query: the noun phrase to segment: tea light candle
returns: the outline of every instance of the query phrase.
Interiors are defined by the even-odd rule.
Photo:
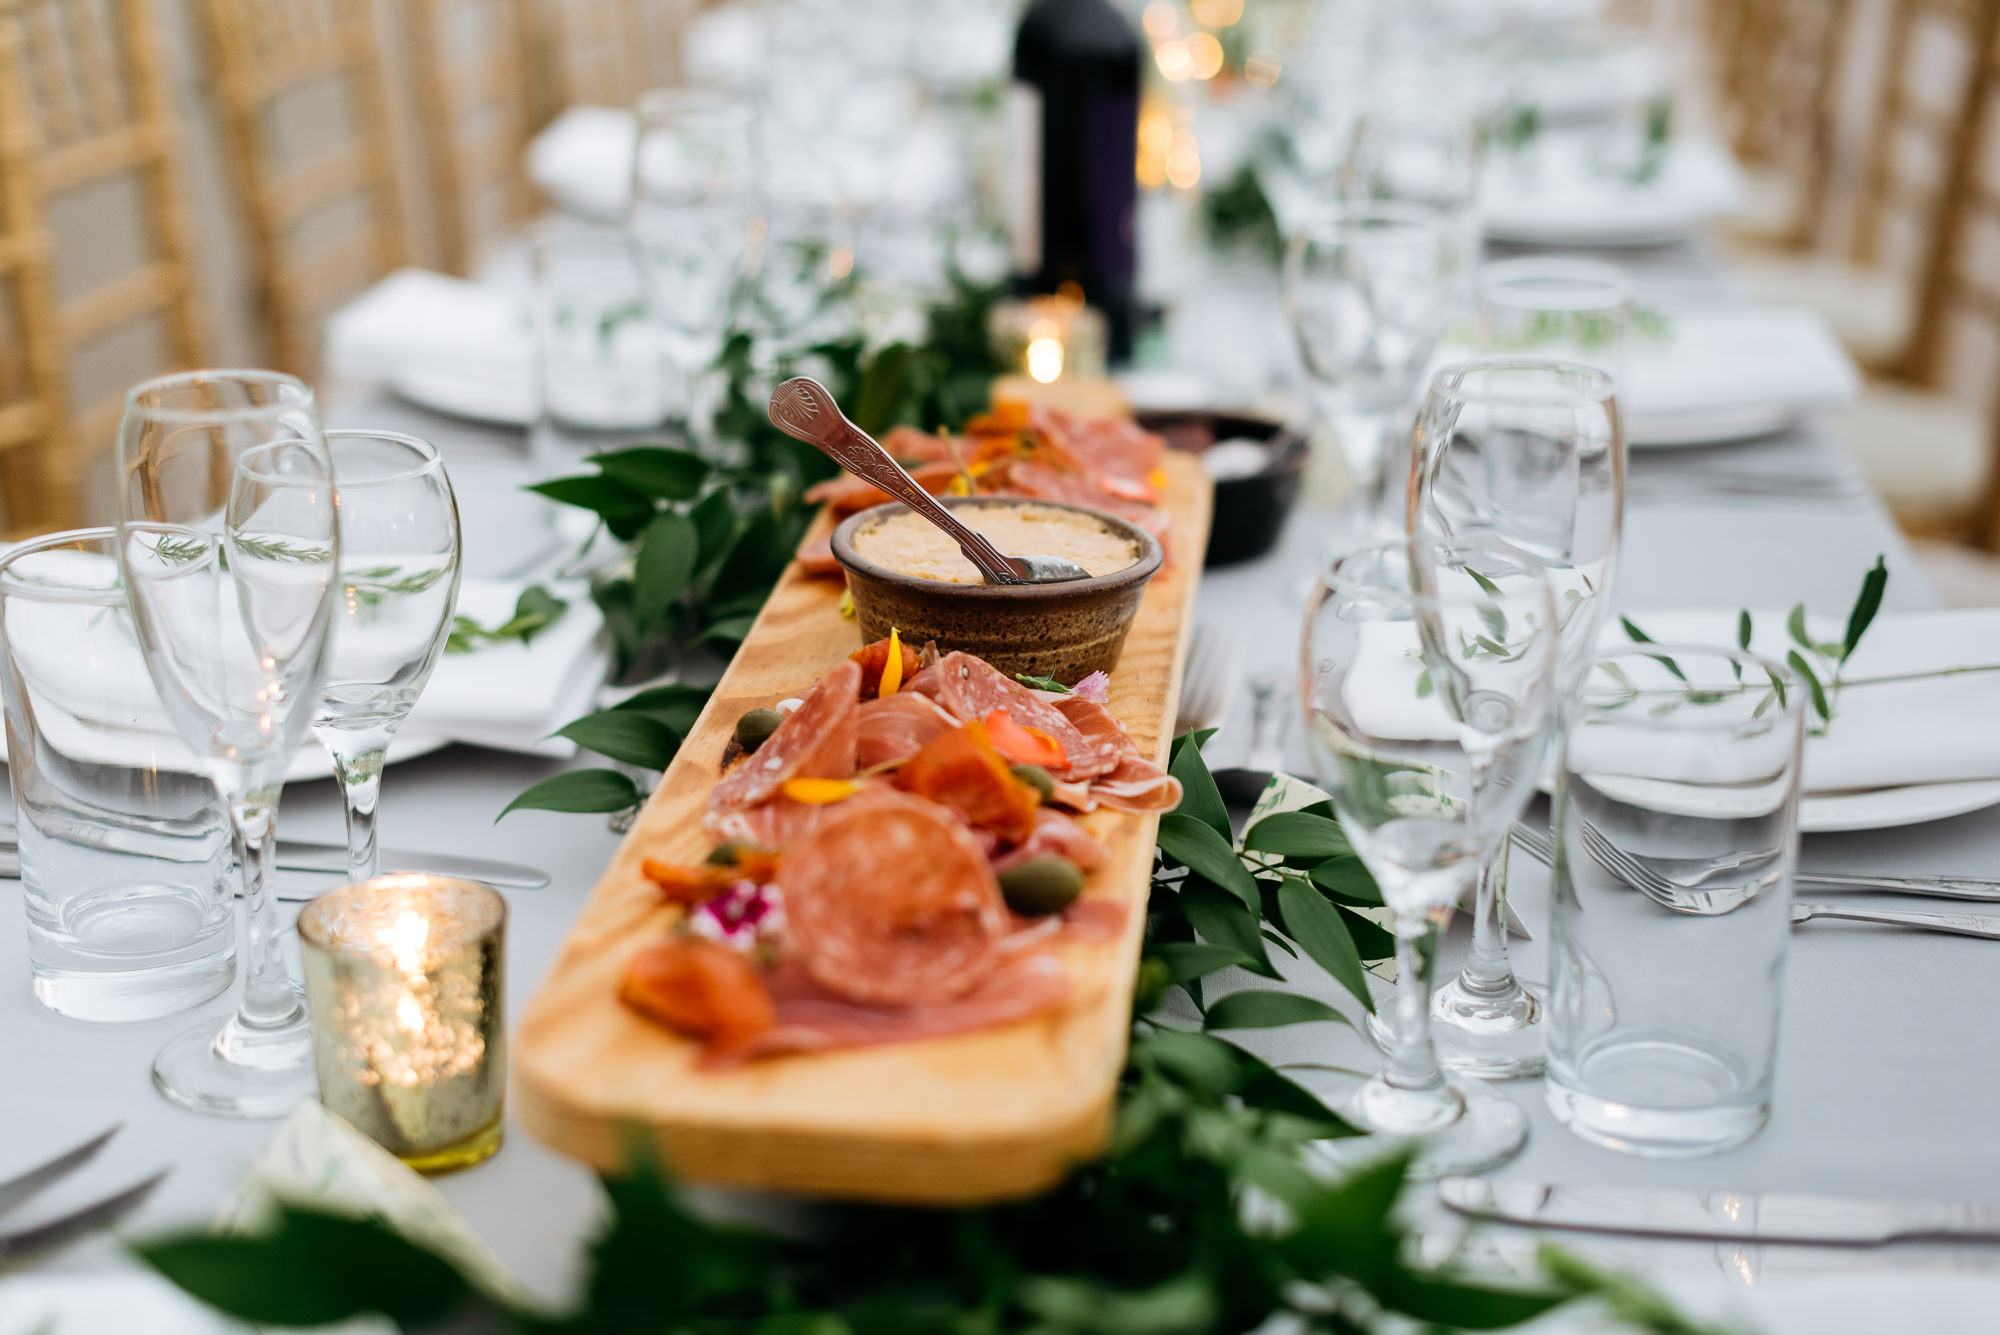
[[[1103,313],[1086,305],[1079,291],[1068,285],[1054,295],[995,303],[988,314],[988,337],[996,358],[1025,372],[1035,383],[1050,384],[1066,377],[1100,377],[1105,371],[1106,329]]]
[[[476,1163],[491,1155],[501,1143],[505,1085],[504,968],[505,902],[493,888],[477,882],[430,875],[397,874],[343,886],[312,901],[298,919],[321,1102],[417,1170],[431,1173]]]

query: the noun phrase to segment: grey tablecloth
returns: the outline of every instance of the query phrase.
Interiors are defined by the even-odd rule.
[[[1768,1129],[1743,1149],[1693,1162],[1650,1162],[1592,1149],[1548,1118],[1533,1081],[1505,1087],[1531,1112],[1533,1139],[1507,1173],[1550,1180],[1785,1189],[2000,1203],[2000,967],[1990,942],[1831,926],[1797,935],[1791,956],[1775,1113]],[[138,1233],[206,1219],[229,1194],[267,1138],[272,1124],[214,1121],[170,1108],[149,1087],[151,1055],[190,1018],[125,1026],[88,1026],[48,1014],[29,997],[23,932],[0,929],[0,1145],[114,1109],[127,1120],[118,1163],[171,1162],[174,1174],[126,1230]],[[1886,515],[1876,506],[1634,500],[1617,600],[1625,607],[1787,605],[1802,597],[1817,611],[1842,613],[1877,552],[1889,554],[1891,610],[1930,607],[1932,594]],[[510,796],[558,768],[549,762],[457,747],[395,767],[386,777],[381,832],[385,843],[470,851],[537,864],[555,876],[549,890],[511,894],[508,1003],[519,1012],[616,842],[600,818],[524,813],[493,821]],[[535,1290],[567,1293],[600,1204],[592,1177],[512,1127],[504,1150],[486,1165],[439,1180],[441,1190]],[[475,572],[504,570],[532,513],[505,499],[528,474],[517,437],[433,418],[383,396],[362,396],[334,415],[337,424],[398,426],[438,438],[466,496],[468,563]],[[1324,544],[1326,519],[1301,511],[1270,558],[1207,576],[1196,614],[1241,646],[1246,672],[1291,676],[1300,590]],[[1807,864],[1902,871],[1992,872],[2000,861],[2000,809],[1900,831],[1808,839]],[[1845,466],[1808,430],[1726,452],[1728,466],[1837,472]],[[1270,1036],[1268,1050],[1285,1058],[1365,1067],[1373,1058],[1358,1037],[1329,1025]],[[330,782],[296,784],[285,796],[281,827],[292,837],[338,838],[340,805]],[[1627,1247],[1620,1253],[1657,1266],[1756,1276],[1775,1259],[1712,1248]],[[1540,937],[1546,917],[1546,883],[1535,867],[1516,869],[1514,901]],[[1213,764],[1237,763],[1246,744],[1248,692],[1240,692],[1232,716],[1210,748]],[[114,1240],[100,1237],[50,1262],[63,1270],[120,1264]],[[1699,450],[1637,459],[1634,476],[1715,463]],[[1541,976],[1543,945],[1516,943],[1523,975]],[[1325,981],[1302,975],[1300,986],[1340,1000]]]

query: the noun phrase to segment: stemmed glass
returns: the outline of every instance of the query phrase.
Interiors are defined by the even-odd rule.
[[[1599,369],[1556,361],[1485,358],[1442,369],[1434,378],[1416,428],[1406,519],[1409,532],[1456,540],[1498,541],[1531,554],[1546,567],[1557,601],[1560,632],[1559,713],[1576,694],[1592,658],[1617,569],[1622,529],[1625,453],[1612,379]],[[1498,1080],[1537,1074],[1544,1068],[1545,1003],[1541,993],[1517,980],[1509,962],[1505,921],[1505,841],[1481,869],[1473,916],[1471,949],[1462,970],[1433,997],[1432,1012],[1442,1064],[1469,1075]]]
[[[336,623],[328,680],[311,731],[332,758],[345,800],[350,882],[371,879],[377,872],[376,820],[382,769],[388,747],[425,686],[449,633],[459,583],[460,531],[454,493],[436,448],[420,439],[388,432],[330,431],[326,433],[338,482],[340,545]]]
[[[246,923],[241,957],[244,986],[239,1008],[219,1029],[207,1024],[171,1040],[154,1062],[154,1082],[169,1099],[200,1112],[249,1117],[280,1115],[317,1089],[305,1010],[281,949],[281,928],[270,892],[276,807],[287,767],[325,687],[340,540],[332,463],[312,391],[296,378],[265,371],[200,371],[148,381],[129,391],[119,431],[118,545],[120,566],[147,670],[178,733],[201,758],[228,809],[238,845]]]
[[[1531,556],[1493,542],[1443,543],[1420,537],[1371,543],[1336,558],[1323,573],[1307,609],[1300,662],[1309,751],[1356,854],[1374,876],[1393,919],[1399,981],[1385,1026],[1387,1068],[1361,1085],[1341,1108],[1350,1121],[1386,1135],[1422,1139],[1416,1170],[1427,1175],[1482,1171],[1510,1157],[1526,1139],[1525,1115],[1517,1105],[1482,1088],[1449,1084],[1439,1068],[1429,1028],[1427,941],[1497,848],[1535,790],[1551,738],[1558,645],[1555,604],[1545,572]]]
[[[736,285],[745,268],[756,210],[753,117],[749,103],[716,91],[686,88],[652,90],[638,98],[630,228],[647,268],[649,306],[662,327],[686,390],[685,417],[690,424],[700,419],[693,403],[699,373],[719,352]]]
[[[1442,221],[1433,210],[1392,202],[1340,204],[1310,220],[1291,240],[1284,267],[1284,301],[1316,404],[1336,435],[1350,477],[1349,517],[1359,540],[1397,526],[1398,514],[1384,512],[1384,480],[1402,481],[1402,458],[1385,459],[1390,442],[1408,422],[1421,376],[1441,332],[1452,298],[1451,244]]]

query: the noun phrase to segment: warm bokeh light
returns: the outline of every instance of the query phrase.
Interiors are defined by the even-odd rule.
[[[1205,80],[1213,78],[1221,71],[1226,56],[1219,40],[1209,33],[1199,32],[1189,36],[1184,41],[1190,72],[1195,79]]]
[[[1157,94],[1149,94],[1142,103],[1138,126],[1136,174],[1138,182],[1144,188],[1155,189],[1166,184],[1166,158],[1173,144],[1174,130],[1171,111],[1165,99]]]
[[[1169,183],[1179,189],[1190,189],[1199,183],[1201,172],[1198,146],[1192,133],[1180,132],[1166,158],[1166,173]]]
[[[1158,43],[1155,49],[1156,62],[1164,78],[1171,82],[1180,82],[1191,78],[1193,62],[1187,41],[1175,38]]]
[[[1267,87],[1274,85],[1279,79],[1281,71],[1281,62],[1274,53],[1259,52],[1246,59],[1244,66],[1244,77],[1250,84]]]
[[[1207,27],[1220,28],[1232,26],[1240,20],[1244,11],[1244,0],[1192,0],[1192,11],[1196,20]]]
[[[1059,339],[1051,335],[1045,334],[1031,338],[1026,349],[1026,362],[1028,373],[1036,382],[1044,384],[1052,383],[1060,378],[1063,369],[1064,349]]]
[[[1172,0],[1154,0],[1144,8],[1142,22],[1147,35],[1155,39],[1161,39],[1173,36],[1178,28],[1178,14]],[[1240,12],[1240,0],[1238,6]]]

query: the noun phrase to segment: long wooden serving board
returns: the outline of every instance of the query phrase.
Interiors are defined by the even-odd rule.
[[[800,693],[860,645],[856,623],[839,615],[840,580],[806,577],[794,564],[778,584],[700,719],[602,876],[519,1024],[514,1047],[514,1106],[529,1131],[552,1147],[608,1170],[619,1167],[634,1131],[647,1133],[680,1175],[703,1181],[832,1197],[930,1203],[963,1203],[1022,1196],[1047,1188],[1104,1144],[1127,1035],[1158,816],[1101,811],[1083,819],[1111,850],[1085,891],[1129,904],[1123,935],[1113,943],[1073,947],[1065,961],[1077,988],[1069,1006],[1033,1020],[961,1036],[774,1059],[720,1072],[694,1069],[695,1046],[634,1015],[617,1000],[618,983],[634,951],[666,935],[674,912],[639,871],[642,856],[696,862],[709,850],[700,822],[724,747],[740,714]],[[1173,558],[1149,586],[1111,682],[1110,707],[1144,751],[1165,760],[1210,516],[1211,490],[1195,456],[1173,453],[1166,461]]]

